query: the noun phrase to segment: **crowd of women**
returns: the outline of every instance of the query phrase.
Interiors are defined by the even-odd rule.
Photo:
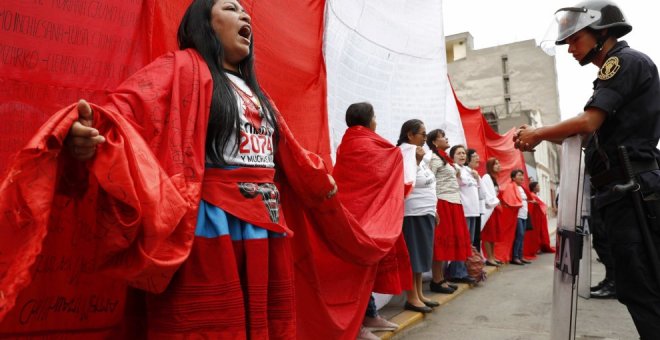
[[[537,182],[530,182],[528,189],[524,187],[525,178],[522,169],[511,170],[509,183],[498,183],[501,168],[497,158],[488,158],[486,165],[487,172],[482,176],[477,172],[481,158],[476,151],[460,144],[451,146],[444,130],[434,129],[428,132],[424,123],[416,118],[403,123],[396,145],[403,156],[404,178],[411,180],[404,202],[404,216],[402,229],[412,271],[412,288],[407,290],[404,309],[429,314],[439,303],[424,296],[422,273],[432,271],[432,279],[429,284],[429,291],[451,295],[457,288],[456,283],[476,284],[484,278],[480,266],[474,274],[469,272],[465,261],[474,256],[485,265],[499,267],[507,260],[510,264],[523,266],[532,262],[522,253],[526,231],[532,229],[529,215],[530,205],[545,205],[535,194],[540,190]],[[349,130],[358,129],[376,134],[376,120],[373,107],[368,102],[351,104],[346,113],[346,120]],[[396,325],[379,317],[371,301],[358,339],[378,339],[371,331],[396,329]],[[507,231],[513,233],[513,243],[509,249],[510,257],[498,259],[495,253],[496,245]],[[539,247],[530,247],[533,252],[525,252],[530,259],[539,251]],[[501,228],[502,223],[512,224],[507,228]],[[515,218],[502,218],[507,213]],[[547,229],[547,223],[537,227]],[[543,219],[548,218],[543,210]],[[339,152],[338,163],[342,160]]]

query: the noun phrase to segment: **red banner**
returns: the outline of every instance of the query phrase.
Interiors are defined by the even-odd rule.
[[[490,157],[494,157],[498,159],[501,166],[501,170],[497,179],[499,183],[510,182],[510,174],[513,169],[522,169],[526,175],[526,170],[523,153],[515,148],[513,141],[513,136],[515,132],[513,128],[501,136],[491,128],[482,113],[480,108],[466,108],[454,94],[461,118],[465,133],[468,148],[475,149],[480,156],[481,161],[478,170],[481,175],[485,174],[486,170],[486,162]]]

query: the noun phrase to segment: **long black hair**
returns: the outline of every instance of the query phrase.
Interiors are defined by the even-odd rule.
[[[238,99],[232,87],[229,79],[223,70],[222,63],[225,53],[220,40],[210,24],[212,7],[217,0],[195,0],[187,9],[180,24],[177,36],[180,50],[191,48],[198,51],[208,65],[213,81],[213,89],[205,148],[207,158],[216,163],[224,163],[223,153],[230,139],[235,138],[235,146],[240,145],[240,124]],[[239,63],[238,67],[243,79],[259,100],[264,114],[269,125],[273,127],[275,146],[279,138],[279,131],[274,109],[269,100],[262,90],[257,80],[254,68],[254,57],[253,44],[251,39],[249,55]]]
[[[418,133],[423,125],[424,125],[422,121],[418,119],[411,119],[403,123],[401,128],[400,135],[396,145],[398,146],[404,143],[410,142],[407,135],[410,131],[414,134]]]
[[[444,157],[440,154],[434,142],[440,135],[445,136],[445,132],[441,129],[435,129],[430,132],[427,135],[426,143],[430,150],[437,155],[444,161]]]

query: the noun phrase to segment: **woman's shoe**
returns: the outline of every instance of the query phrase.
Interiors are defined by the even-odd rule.
[[[425,305],[426,306],[419,307],[406,302],[404,306],[404,309],[416,312],[425,313],[430,313],[434,310],[432,308]]]
[[[489,266],[500,267],[501,265],[495,262],[492,262],[488,260],[485,262],[486,266]]]
[[[449,286],[446,287],[442,285],[444,281],[437,283],[431,280],[429,289],[433,292],[445,294],[451,294],[456,290]]]
[[[514,265],[518,265],[522,266],[525,264],[519,259],[513,259],[510,263]]]
[[[497,259],[495,259],[494,262],[500,265],[503,265],[503,262]]]
[[[428,300],[423,300],[422,302],[427,306],[432,308],[440,306],[440,303],[436,301]]]
[[[455,290],[459,289],[458,288],[458,286],[454,284],[449,283],[447,280],[443,280],[439,283],[442,284],[440,285],[445,284],[449,287]]]

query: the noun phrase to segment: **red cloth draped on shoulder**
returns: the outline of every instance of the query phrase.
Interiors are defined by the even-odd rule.
[[[402,156],[399,149],[376,133],[362,126],[354,126],[346,130],[337,152],[337,158],[333,173],[339,189],[338,195],[341,202],[359,222],[363,229],[379,248],[389,251],[378,264],[378,270],[373,290],[380,293],[399,294],[412,286],[412,274],[406,245],[401,232],[404,212],[404,193]]]
[[[332,228],[323,233],[313,229],[295,229],[294,245],[297,252],[296,261],[298,317],[298,338],[339,339],[353,339],[357,336],[371,292],[378,280],[386,284],[377,290],[383,292],[400,293],[401,289],[410,289],[412,275],[404,241],[403,246],[404,261],[400,260],[400,246],[404,192],[402,158],[398,148],[368,129],[360,127],[347,129],[337,153],[337,161],[333,172],[338,188],[337,199],[324,202],[323,206],[339,209],[339,201],[353,222],[343,222],[329,215],[307,215],[319,224],[328,223]],[[302,210],[286,207],[287,221],[291,226],[291,212],[296,213],[296,220]],[[344,235],[339,234],[345,225],[352,225],[353,230],[343,230]],[[337,236],[330,235],[328,231],[338,232]],[[282,194],[284,200],[291,196]]]
[[[534,230],[527,231],[525,235],[523,252],[526,258],[534,258],[539,251],[546,252],[554,252],[554,247],[550,246],[550,242],[547,219],[547,206],[535,193],[527,192],[530,198],[528,202],[529,212],[529,216]],[[532,201],[538,202],[533,204]]]
[[[4,228],[0,229],[0,316],[2,331],[8,333],[59,332],[62,336],[87,338],[116,336],[122,326],[127,285],[153,292],[163,291],[174,273],[188,256],[192,243],[204,164],[204,143],[211,86],[209,71],[194,52],[182,51],[162,57],[127,80],[105,107],[93,105],[95,126],[107,141],[99,146],[95,157],[83,165],[69,158],[62,150],[63,141],[73,121],[79,117],[74,104],[54,114],[16,156],[0,186],[0,210],[5,212]],[[175,108],[180,115],[171,115]]]
[[[157,293],[166,289],[172,276],[187,258],[192,245],[205,161],[204,145],[213,83],[208,68],[196,52],[188,50],[171,53],[159,58],[124,82],[103,106],[93,105],[96,126],[107,141],[99,146],[95,157],[81,167],[62,150],[63,141],[72,123],[78,116],[75,104],[63,109],[54,115],[15,157],[0,185],[0,209],[5,227],[0,228],[0,327],[4,335],[56,333],[66,338],[121,338],[132,330],[127,323],[140,323],[140,315],[127,299],[127,286]],[[327,249],[349,262],[365,265],[375,264],[385,254],[361,230],[357,222],[336,199],[323,199],[332,187],[327,177],[327,170],[321,158],[302,149],[280,116],[281,139],[278,145],[277,163],[287,224],[296,234],[293,245],[299,319],[312,319],[314,323],[297,323],[299,330],[323,329],[329,339],[345,333],[346,319],[355,317],[356,300],[371,290],[360,291],[361,282],[341,275],[345,267],[330,268],[324,267]],[[350,281],[355,285],[345,283],[338,292],[336,282]],[[321,319],[326,314],[332,315],[331,319]],[[319,304],[319,299],[330,303]]]
[[[515,232],[517,220],[517,214],[519,209],[522,205],[522,201],[516,185],[513,181],[505,181],[500,186],[499,198],[502,203],[501,213],[499,216],[500,241],[495,244],[495,257],[500,260],[506,262],[510,261],[512,257],[512,248],[515,237]]]

